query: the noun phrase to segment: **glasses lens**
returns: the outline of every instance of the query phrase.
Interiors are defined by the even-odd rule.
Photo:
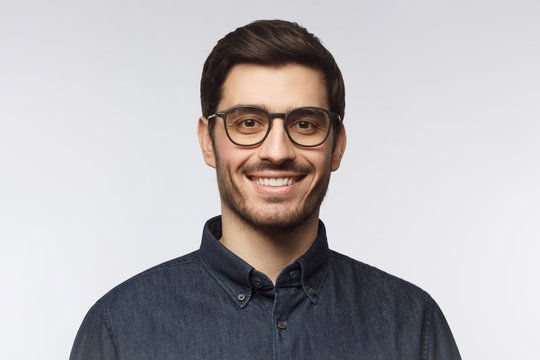
[[[305,146],[313,146],[322,143],[327,137],[330,126],[330,119],[327,113],[319,109],[301,108],[290,113],[287,121],[288,131],[291,137],[297,144]]]
[[[266,134],[269,124],[268,115],[263,110],[250,107],[239,107],[228,111],[226,118],[226,127],[228,134],[232,141],[240,145],[253,145],[261,141]]]

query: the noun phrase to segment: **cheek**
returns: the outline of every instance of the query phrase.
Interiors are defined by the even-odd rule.
[[[331,162],[332,154],[330,148],[320,148],[318,149],[311,149],[309,153],[305,153],[304,157],[312,166],[317,173],[325,173],[331,170]]]
[[[240,149],[236,147],[232,144],[216,144],[216,155],[219,166],[223,169],[228,169],[225,171],[234,173],[244,164],[247,162],[250,156],[249,152],[244,149]]]

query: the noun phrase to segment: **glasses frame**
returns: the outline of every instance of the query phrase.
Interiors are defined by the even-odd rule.
[[[342,120],[340,115],[324,108],[309,106],[298,107],[293,109],[286,113],[270,113],[261,107],[251,105],[235,106],[225,110],[217,112],[207,117],[208,121],[219,117],[223,119],[224,129],[229,140],[234,144],[241,147],[253,147],[259,145],[265,140],[272,128],[273,118],[284,118],[283,124],[285,132],[292,143],[300,147],[307,148],[313,148],[321,145],[327,140],[335,120],[341,125]],[[261,140],[252,144],[244,145],[246,144],[239,144],[232,139],[227,129],[227,116],[229,112],[240,108],[253,109],[264,112],[267,116],[269,120],[268,127],[265,134]],[[303,109],[310,109],[322,111],[328,115],[330,122],[327,132],[323,140],[316,144],[312,145],[302,145],[295,141],[291,136],[288,130],[287,124],[289,115],[294,112]]]

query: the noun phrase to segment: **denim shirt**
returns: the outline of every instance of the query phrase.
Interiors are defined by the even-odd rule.
[[[215,217],[205,224],[200,250],[154,267],[126,281],[109,292],[90,309],[77,334],[70,356],[71,360],[94,359],[323,359],[461,359],[448,325],[440,309],[431,297],[418,287],[375,268],[329,250],[324,225],[320,221],[318,237],[308,252],[282,270],[274,286],[269,278],[236,256],[217,241],[221,236],[221,217]]]

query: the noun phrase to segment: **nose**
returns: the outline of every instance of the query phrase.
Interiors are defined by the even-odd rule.
[[[281,164],[287,161],[295,160],[296,155],[295,146],[289,138],[284,128],[284,120],[281,118],[274,118],[272,122],[272,126],[266,138],[259,147],[258,152],[259,158],[270,161],[275,164]]]

